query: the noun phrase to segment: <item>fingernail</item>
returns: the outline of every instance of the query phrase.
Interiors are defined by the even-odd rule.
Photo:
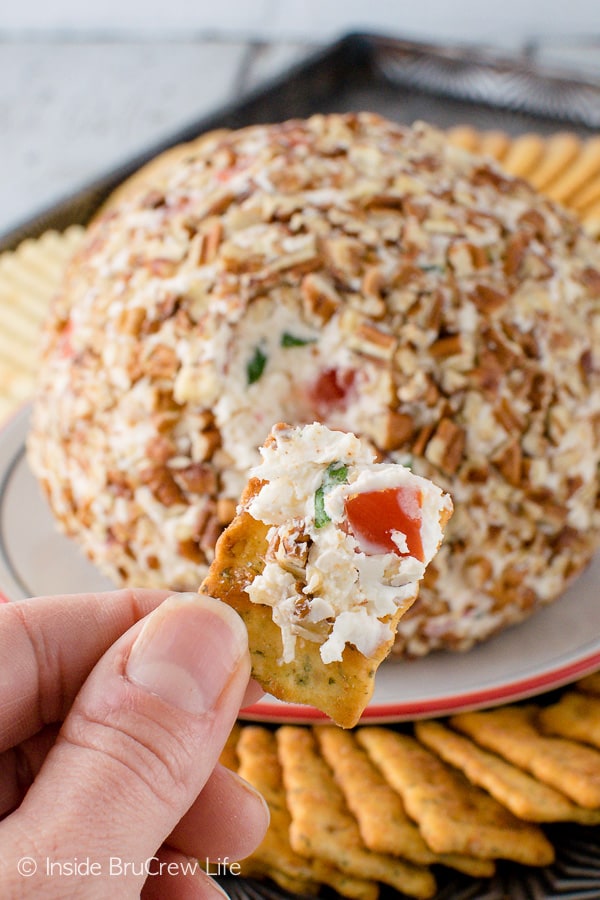
[[[126,668],[126,674],[130,681],[155,694],[168,703],[194,714],[203,714],[213,708],[243,656],[247,653],[247,633],[241,618],[230,607],[205,595],[181,593],[169,597],[150,615],[132,646]]]

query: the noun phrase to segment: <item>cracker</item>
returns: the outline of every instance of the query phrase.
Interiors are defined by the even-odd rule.
[[[506,133],[500,130],[485,131],[481,134],[478,152],[484,155],[491,156],[498,161],[502,161],[511,144],[511,139]]]
[[[366,658],[350,645],[345,648],[342,662],[333,662],[325,666],[321,661],[318,644],[300,637],[297,641],[294,661],[287,663],[280,662],[282,653],[281,631],[273,621],[271,608],[251,602],[245,588],[261,572],[268,543],[267,539],[268,527],[242,511],[222,534],[217,543],[214,560],[200,590],[224,601],[239,612],[247,628],[252,665],[252,675],[267,692],[284,701],[315,706],[343,727],[351,727],[357,722],[373,693],[375,675],[378,665],[390,650],[393,638],[375,660]],[[252,494],[245,493],[242,503]]]
[[[479,744],[495,752],[520,768],[529,772],[541,781],[562,792],[580,806],[591,809],[600,808],[600,752],[564,738],[547,737],[538,731],[535,722],[540,709],[530,705],[521,707],[509,706],[483,712],[461,713],[451,718],[451,724],[469,735]]]
[[[600,671],[586,676],[579,680],[575,685],[577,689],[585,693],[594,695],[600,697]]]
[[[220,756],[219,763],[232,771],[237,772],[239,765],[239,760],[237,752],[237,746],[241,732],[241,726],[239,722],[235,722],[233,727],[227,739]]]
[[[437,487],[401,466],[374,464],[370,446],[349,434],[332,431],[316,423],[305,427],[275,426],[262,449],[263,465],[255,470],[242,496],[238,513],[217,542],[214,561],[200,589],[236,608],[248,629],[253,676],[267,692],[282,700],[315,706],[343,727],[355,726],[372,695],[377,668],[393,647],[398,621],[418,595],[418,582],[437,547],[430,543],[417,550],[407,523],[404,549],[381,551],[362,548],[347,504],[381,495],[381,489],[364,488],[371,483],[381,484],[381,475],[401,483],[398,492],[418,492],[418,540],[428,526],[436,543],[451,512],[451,501]],[[339,520],[333,510],[331,497],[336,497]],[[385,610],[377,616],[376,612],[382,597]],[[354,483],[363,487],[352,494]]]
[[[575,195],[588,180],[600,172],[600,137],[593,137],[585,141],[578,156],[572,160],[567,169],[558,177],[544,187],[544,193],[552,199],[559,202],[566,203]]]
[[[502,159],[502,168],[512,176],[528,178],[541,159],[545,149],[545,141],[540,135],[528,133],[519,136],[513,139]]]
[[[269,827],[262,844],[251,856],[251,862],[255,867],[262,868],[276,883],[281,883],[280,876],[306,884],[326,884],[336,890],[340,895],[358,900],[376,900],[378,893],[377,885],[363,878],[351,876],[322,861],[309,859],[294,852],[290,844],[289,835],[291,820],[287,807],[281,768],[278,760],[276,739],[274,733],[266,728],[252,725],[242,729],[238,746],[238,753],[240,761],[239,775],[261,792],[269,807],[271,817]]]
[[[542,709],[538,717],[538,722],[542,730],[547,734],[563,737],[600,748],[600,697],[589,696],[577,691],[565,691],[557,702]]]
[[[469,125],[460,125],[449,129],[447,133],[449,141],[455,146],[470,152],[478,152],[480,141],[480,133],[473,127]]]
[[[600,201],[600,174],[587,181],[573,197],[570,204],[573,209],[581,216],[585,215],[586,211]]]
[[[315,731],[321,752],[329,766],[350,810],[356,818],[362,839],[369,850],[401,857],[418,864],[441,864],[458,870],[475,877],[490,877],[496,869],[491,861],[455,854],[436,854],[426,844],[418,828],[406,813],[400,796],[386,781],[352,733],[327,726],[319,726]]]
[[[460,772],[451,768],[411,736],[378,727],[364,728],[357,731],[358,739],[393,788],[401,794],[407,812],[418,824],[423,836],[430,847],[438,853],[459,853],[489,859],[509,859],[526,865],[545,866],[554,860],[554,849],[538,826],[521,821],[492,797],[470,783]]]
[[[320,754],[313,731],[299,726],[281,726],[276,734],[288,805],[292,819],[290,834],[291,845],[299,854],[324,860],[349,874],[382,882],[409,896],[428,898],[435,894],[436,888],[434,877],[429,870],[391,856],[372,852],[364,846],[357,823],[349,810],[328,766]]]
[[[600,235],[600,200],[587,208],[583,214],[582,212],[581,219],[583,228],[588,235],[594,238],[598,238]]]
[[[535,171],[531,173],[528,180],[537,189],[543,191],[561,175],[578,155],[581,149],[581,141],[575,134],[568,132],[559,132],[547,138],[544,153]]]
[[[449,764],[457,768],[473,783],[484,789],[516,816],[527,821],[541,822],[573,821],[582,824],[600,824],[600,813],[577,806],[562,793],[547,785],[536,780],[528,774],[494,754],[482,749],[472,741],[436,721],[416,722],[415,729],[418,739]]]

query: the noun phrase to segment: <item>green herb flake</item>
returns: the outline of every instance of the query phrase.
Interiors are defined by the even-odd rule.
[[[283,332],[281,336],[280,343],[281,347],[287,348],[294,347],[304,346],[308,344],[315,343],[316,338],[302,338],[294,335],[288,332]]]
[[[419,267],[422,271],[427,273],[430,272],[434,272],[441,273],[445,272],[445,266],[437,264],[431,264],[429,265],[420,265]]]
[[[259,380],[263,373],[267,362],[267,357],[260,347],[256,347],[254,354],[248,363],[246,368],[247,374],[247,379],[249,386]]]
[[[322,483],[315,493],[315,498],[314,502],[315,510],[315,527],[320,528],[327,524],[331,520],[325,509],[325,495],[333,486],[347,482],[348,470],[347,466],[339,462],[333,462],[328,467],[324,475]]]

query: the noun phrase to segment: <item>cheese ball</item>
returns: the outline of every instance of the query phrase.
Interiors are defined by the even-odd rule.
[[[444,134],[420,122],[406,128],[369,113],[326,115],[205,136],[107,208],[90,227],[83,247],[71,262],[46,326],[40,381],[28,443],[29,457],[61,529],[76,538],[89,557],[118,584],[195,590],[207,570],[218,534],[231,519],[249,471],[259,460],[258,448],[275,422],[320,423],[367,438],[380,458],[401,463],[450,492],[455,509],[443,546],[425,576],[418,601],[400,622],[396,653],[417,656],[438,648],[466,649],[557,598],[593,555],[600,541],[598,467],[600,460],[600,250],[567,212],[487,160],[450,145]]]

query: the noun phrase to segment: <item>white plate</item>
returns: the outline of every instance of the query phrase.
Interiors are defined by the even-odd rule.
[[[417,661],[387,661],[378,672],[374,696],[363,717],[367,722],[392,722],[448,713],[524,698],[558,687],[600,667],[600,555],[561,599],[519,625],[465,654],[437,652]],[[50,512],[26,461],[25,444],[29,410],[23,409],[0,432],[0,591],[11,601],[35,595],[111,589],[113,585],[84,558],[74,543],[57,532]],[[280,722],[307,722],[322,717],[312,708],[283,703],[267,696],[243,713],[246,719]]]

